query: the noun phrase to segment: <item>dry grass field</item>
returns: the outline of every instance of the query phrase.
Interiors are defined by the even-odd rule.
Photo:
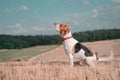
[[[98,56],[107,56],[111,50],[112,52],[113,50],[114,56],[113,60],[112,60],[108,62],[100,62],[95,66],[97,67],[92,68],[85,64],[82,65],[82,66],[77,63],[79,61],[74,59],[75,65],[74,67],[70,67],[69,64],[68,59],[65,53],[64,52],[63,47],[62,45],[56,48],[55,49],[40,55],[36,56],[24,61],[24,60],[18,62],[16,61],[4,62],[0,62],[0,80],[120,80],[120,39],[116,39],[118,40],[109,40],[92,42],[81,43],[85,45],[94,52],[98,52]]]

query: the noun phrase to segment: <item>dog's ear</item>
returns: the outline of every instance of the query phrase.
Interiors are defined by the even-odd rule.
[[[63,36],[70,32],[68,25],[62,24],[60,26],[60,34]]]

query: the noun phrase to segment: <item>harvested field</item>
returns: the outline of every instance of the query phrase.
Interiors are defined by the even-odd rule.
[[[89,48],[94,52],[98,52],[98,56],[105,56],[109,55],[109,52],[112,51],[113,51],[114,55],[114,57],[112,61],[106,62],[100,62],[95,66],[97,67],[92,68],[85,64],[81,66],[82,65],[77,64],[78,60],[75,59],[75,66],[70,68],[68,58],[63,49],[63,47],[62,45],[58,47],[53,50],[34,57],[25,61],[24,60],[19,62],[11,61],[13,62],[0,62],[0,80],[120,80],[120,39],[116,39],[118,40],[109,40],[92,42],[81,43],[87,46]]]

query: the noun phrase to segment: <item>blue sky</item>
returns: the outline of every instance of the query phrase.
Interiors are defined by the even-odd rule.
[[[65,23],[69,25],[71,29],[72,32],[84,31],[88,30],[101,29],[105,29],[120,28],[120,0],[0,0],[0,34],[19,35],[32,35],[51,34],[57,34],[57,33],[53,27],[55,22],[60,23]]]

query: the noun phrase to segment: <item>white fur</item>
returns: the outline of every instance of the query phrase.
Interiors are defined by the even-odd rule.
[[[55,27],[57,31],[60,31],[60,27],[59,26],[61,25],[57,24],[56,23]]]
[[[93,54],[93,56],[86,57],[85,55],[85,51],[82,49],[77,53],[73,54],[72,50],[76,43],[80,43],[76,40],[77,39],[71,38],[69,39],[68,39],[64,41],[63,42],[64,49],[69,58],[70,65],[73,66],[74,65],[73,60],[73,58],[79,58],[81,61],[81,59],[85,60],[88,65],[93,66],[93,64],[94,66],[93,61],[97,61],[96,59],[97,59],[95,54]],[[111,57],[102,58],[101,57],[98,61],[106,61],[111,59],[113,55],[112,54],[111,52]],[[62,38],[72,37],[72,35],[70,31],[69,33],[63,36]],[[55,27],[57,31],[60,31],[59,24],[56,24],[56,27]],[[82,62],[79,63],[82,64]]]
[[[69,39],[64,41],[63,43],[65,51],[69,58],[70,64],[71,66],[75,65],[73,63],[73,58],[79,58],[81,61],[81,59],[86,60],[86,61],[88,65],[92,65],[92,60],[96,60],[96,56],[95,55],[88,57],[86,57],[84,53],[86,52],[82,49],[77,53],[76,52],[73,56],[72,50],[76,43],[78,43],[78,41],[73,38],[71,38]],[[64,38],[72,36],[71,32],[70,32],[64,36]]]
[[[111,51],[109,56],[105,57],[99,57],[98,61],[110,61],[113,57],[113,52]]]

